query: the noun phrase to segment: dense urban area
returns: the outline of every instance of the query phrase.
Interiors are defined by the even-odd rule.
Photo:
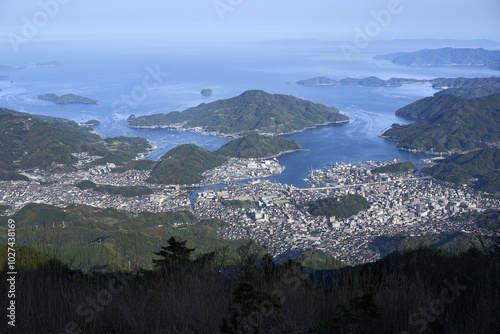
[[[227,226],[219,230],[219,237],[226,239],[251,238],[264,247],[279,261],[296,255],[302,250],[312,248],[323,250],[349,264],[367,263],[381,257],[368,246],[377,236],[402,234],[409,235],[423,235],[457,230],[468,231],[472,227],[452,219],[456,215],[468,212],[479,212],[499,206],[499,201],[482,196],[471,188],[466,186],[458,187],[438,181],[432,178],[416,176],[412,173],[371,173],[374,168],[390,164],[396,161],[378,162],[336,163],[322,169],[313,171],[308,176],[310,187],[302,189],[261,179],[283,172],[283,168],[276,159],[231,159],[223,165],[205,173],[205,179],[201,184],[185,185],[163,185],[147,183],[150,170],[129,170],[121,173],[113,172],[114,164],[109,164],[88,169],[83,168],[99,157],[77,154],[79,171],[56,174],[48,174],[37,169],[23,172],[31,181],[3,181],[0,185],[0,203],[12,207],[5,213],[11,215],[28,203],[43,203],[61,207],[74,203],[104,208],[113,208],[134,212],[161,212],[181,210],[191,210],[199,219],[218,218],[226,222]],[[337,197],[347,194],[359,194],[369,201],[370,207],[349,218],[314,216],[299,208],[300,204],[326,197]],[[100,192],[90,189],[83,190],[76,186],[81,180],[89,180],[101,186],[149,188],[154,192],[150,195],[130,197]],[[254,180],[247,182],[236,182],[242,180]]]

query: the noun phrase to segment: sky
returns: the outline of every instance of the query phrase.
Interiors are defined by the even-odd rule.
[[[494,0],[285,0],[99,0],[0,0],[0,40],[26,38],[76,40],[145,38],[156,39],[193,41],[198,40],[230,41],[291,39],[353,40],[359,34],[368,34],[370,38],[383,40],[424,38],[485,39],[500,40],[500,0]]]

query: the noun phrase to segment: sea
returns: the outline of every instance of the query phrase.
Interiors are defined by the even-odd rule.
[[[247,90],[259,89],[274,94],[286,94],[336,108],[350,117],[350,123],[340,126],[323,126],[284,136],[298,142],[304,150],[283,155],[277,158],[286,170],[269,180],[302,188],[307,186],[306,177],[310,170],[319,169],[336,162],[354,163],[368,161],[386,161],[395,159],[417,163],[427,155],[398,150],[395,143],[378,136],[394,123],[407,124],[413,121],[395,115],[395,110],[424,97],[431,96],[437,91],[429,85],[404,85],[400,87],[326,86],[300,86],[297,81],[323,75],[338,80],[343,78],[376,76],[382,79],[394,77],[425,79],[441,77],[480,77],[499,76],[499,71],[480,68],[454,67],[427,67],[419,68],[394,65],[387,61],[373,60],[373,55],[401,51],[396,49],[362,50],[348,60],[336,45],[329,43],[234,43],[230,45],[211,43],[174,45],[149,43],[115,45],[103,42],[86,45],[71,43],[34,45],[29,49],[15,53],[4,45],[0,53],[0,76],[9,76],[10,80],[0,80],[0,107],[28,113],[66,118],[81,123],[94,119],[101,121],[93,128],[103,137],[136,136],[152,140],[157,148],[147,159],[158,159],[169,150],[181,144],[192,143],[212,152],[231,140],[227,138],[165,129],[133,129],[127,127],[127,118],[132,114],[137,116],[178,111],[201,104],[237,96]],[[100,101],[100,104],[78,104],[58,105],[36,97],[45,93],[64,94],[72,93]],[[34,66],[49,61],[58,61],[62,66]],[[213,89],[213,95],[206,97],[199,93],[204,88]],[[11,70],[1,69],[1,65],[19,67]]]

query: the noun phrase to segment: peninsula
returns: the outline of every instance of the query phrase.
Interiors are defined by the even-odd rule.
[[[201,104],[196,107],[190,108],[181,112],[171,112],[167,114],[158,114],[147,116],[141,116],[130,122],[128,126],[134,128],[168,128],[231,137],[239,137],[248,132],[254,132],[267,135],[277,135],[291,133],[322,125],[338,123],[345,123],[349,121],[348,117],[340,113],[338,109],[320,104],[307,101],[288,95],[270,94],[260,90],[249,90],[236,97]]]

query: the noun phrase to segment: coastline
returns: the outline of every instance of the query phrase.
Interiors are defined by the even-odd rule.
[[[199,127],[189,128],[183,128],[182,125],[176,126],[175,124],[163,125],[139,126],[135,126],[128,124],[127,127],[138,129],[165,129],[177,131],[186,131],[195,133],[199,133],[205,135],[217,136],[227,138],[241,138],[244,133],[229,133],[229,134],[217,132],[206,131]],[[316,124],[315,126],[307,127],[302,129],[284,133],[273,133],[257,132],[259,135],[270,136],[274,137],[292,134],[305,131],[305,130],[312,129],[316,128],[320,126],[325,126],[335,124],[340,124],[349,123],[350,119],[346,120],[340,121],[333,121],[324,123]],[[245,131],[248,132],[253,132],[251,131]]]
[[[405,148],[397,146],[396,148],[399,150],[408,152],[413,153],[423,153],[429,155],[437,156],[444,155],[449,156],[455,154],[465,154],[483,149],[486,147],[478,147],[473,149],[467,150],[458,150],[458,149],[447,151],[438,152],[434,151],[430,151],[423,149],[413,149]],[[380,137],[394,142],[399,143],[397,140],[386,136],[380,136]]]

